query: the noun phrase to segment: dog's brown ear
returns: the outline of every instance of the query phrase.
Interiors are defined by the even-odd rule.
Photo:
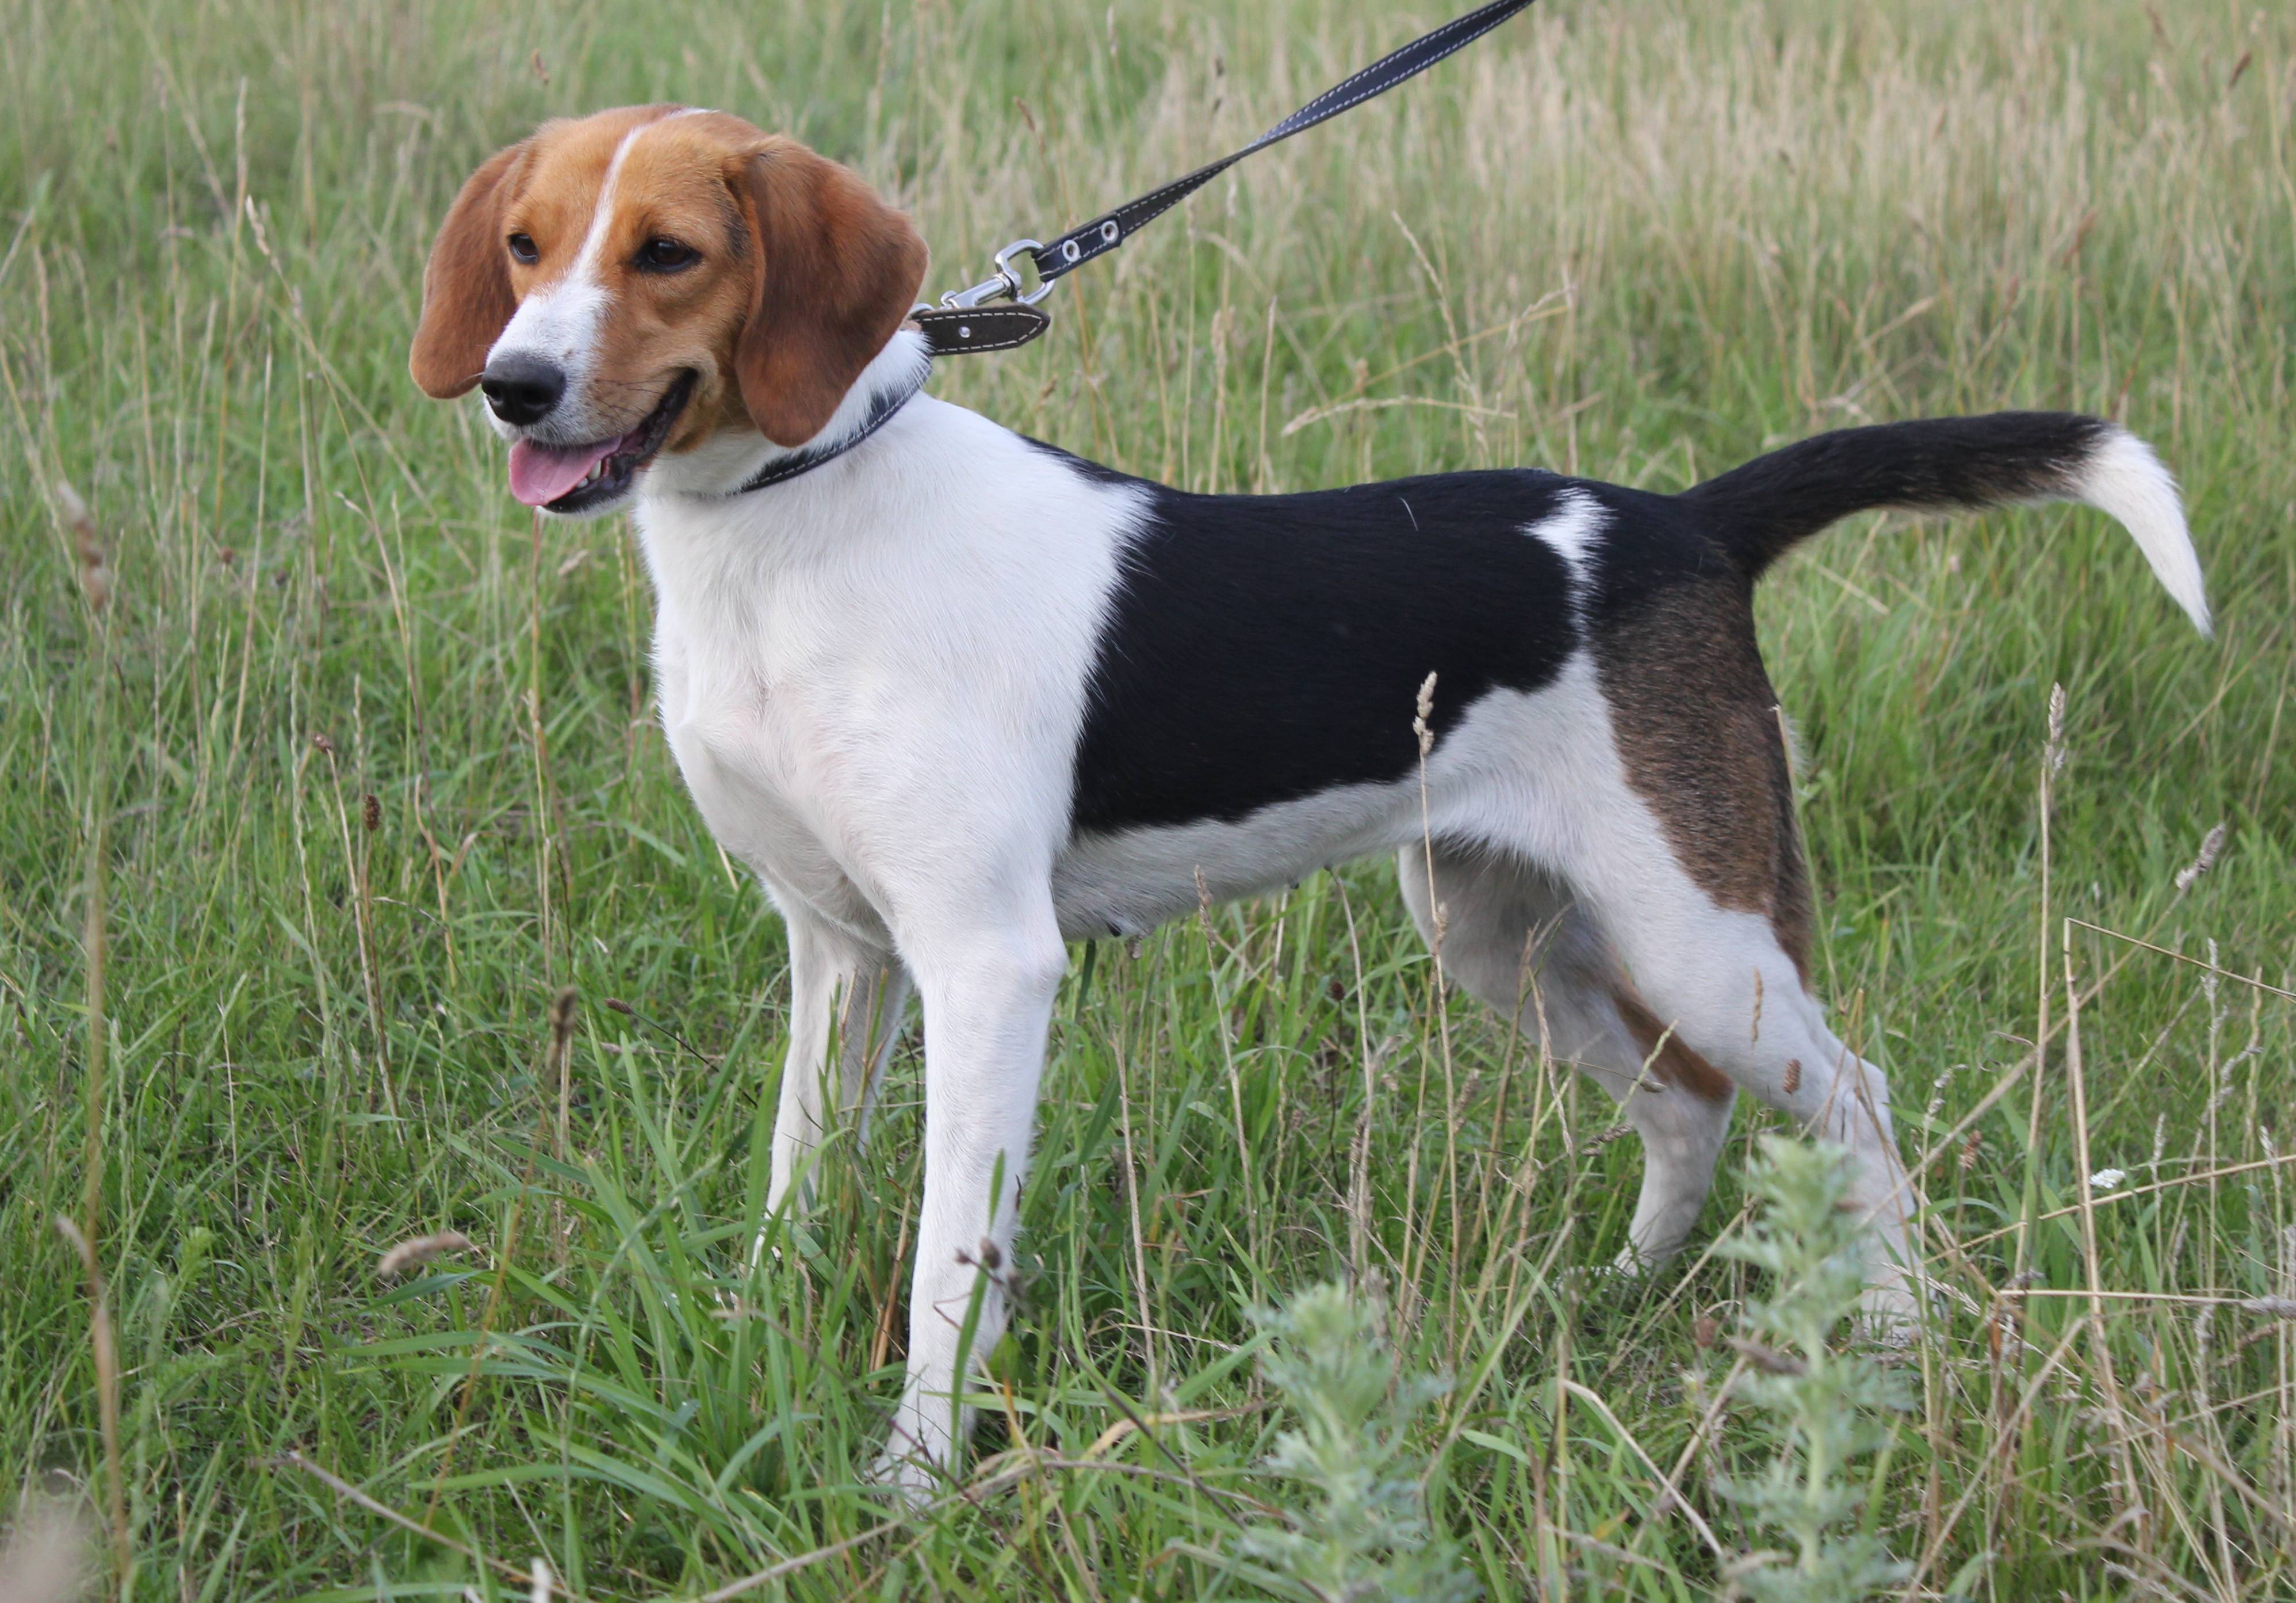
[[[906,217],[880,198],[857,174],[791,141],[775,138],[737,159],[728,181],[748,218],[756,256],[750,308],[734,352],[742,403],[758,431],[775,444],[794,448],[819,433],[867,364],[886,346],[914,305],[927,264],[926,246]]]
[[[419,387],[436,399],[463,395],[478,382],[488,352],[515,311],[501,222],[529,141],[512,145],[488,159],[465,184],[442,223],[425,270],[422,306],[410,355],[410,370]]]

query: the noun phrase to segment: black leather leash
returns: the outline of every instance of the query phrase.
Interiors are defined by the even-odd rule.
[[[921,304],[911,314],[934,357],[1012,349],[1040,336],[1051,325],[1051,316],[1037,306],[1063,275],[1119,247],[1135,233],[1244,158],[1340,114],[1414,77],[1529,7],[1535,0],[1493,0],[1399,48],[1315,98],[1244,147],[1047,242],[1017,240],[995,255],[995,275],[971,287],[946,294],[938,307]],[[882,427],[923,386],[922,372],[914,385],[879,399],[859,430],[830,446],[809,448],[776,459],[728,495],[741,495],[795,478],[844,454]],[[1015,265],[1025,253],[1037,282],[1026,288]]]
[[[1493,0],[1401,47],[1315,98],[1244,147],[1046,242],[1017,240],[995,255],[996,274],[978,284],[946,294],[938,307],[920,306],[913,315],[936,356],[1010,349],[1038,337],[1050,325],[1050,316],[1036,307],[1060,278],[1085,263],[1118,248],[1140,228],[1250,155],[1312,127],[1414,77],[1528,8],[1535,0]],[[1027,289],[1015,266],[1025,254],[1037,283]]]

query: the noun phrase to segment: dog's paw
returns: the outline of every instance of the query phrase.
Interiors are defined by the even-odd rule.
[[[1904,1353],[1915,1346],[1921,1334],[1923,1307],[1912,1282],[1901,1275],[1895,1275],[1868,1287],[1860,1298],[1855,1322],[1857,1338],[1885,1353]]]
[[[1678,1249],[1647,1254],[1630,1245],[1621,1248],[1607,1266],[1607,1271],[1611,1277],[1628,1281],[1643,1280],[1669,1263],[1678,1255]]]
[[[947,1486],[946,1472],[914,1451],[900,1453],[889,1445],[873,1462],[864,1478],[865,1486],[903,1511],[914,1511],[932,1501]]]

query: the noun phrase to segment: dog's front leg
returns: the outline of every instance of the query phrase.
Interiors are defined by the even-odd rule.
[[[884,1468],[890,1480],[917,1492],[958,1456],[971,1415],[956,1406],[964,1367],[977,1365],[992,1350],[1003,1328],[1017,1198],[1027,1157],[1051,1011],[1067,957],[1048,905],[1022,922],[960,938],[936,937],[926,949],[904,951],[917,976],[924,1009],[926,1124],[924,1189],[910,1304],[910,1336],[906,1390],[886,1449]]]
[[[834,1040],[840,1109],[861,1140],[887,1058],[900,1030],[911,987],[906,971],[895,957],[800,908],[786,914],[791,977],[790,1037],[774,1137],[767,1199],[769,1209],[780,1210],[796,1186],[800,1204],[810,1199],[810,1163],[830,1125],[826,1081]]]

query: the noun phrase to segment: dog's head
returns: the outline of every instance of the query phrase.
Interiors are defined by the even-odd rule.
[[[521,501],[562,514],[594,514],[621,503],[658,454],[687,451],[726,429],[751,429],[781,447],[799,446],[816,436],[913,307],[926,267],[926,249],[911,223],[848,169],[727,114],[656,105],[550,123],[481,165],[451,206],[432,250],[409,365],[416,382],[432,398],[451,399],[480,386],[498,432],[512,442],[510,484]]]

